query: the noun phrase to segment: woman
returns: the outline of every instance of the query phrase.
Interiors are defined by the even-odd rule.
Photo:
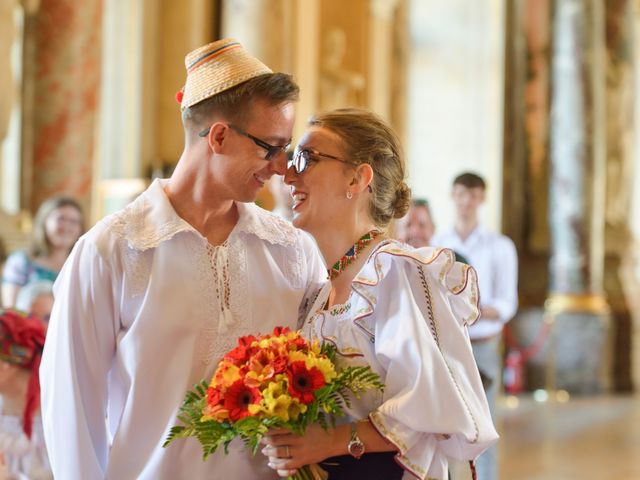
[[[18,251],[9,256],[4,268],[2,283],[2,305],[7,308],[14,307],[21,288],[31,282],[44,280],[54,282],[72,248],[84,230],[84,222],[82,210],[77,201],[68,197],[53,197],[42,203],[36,214],[29,247],[26,251]]]
[[[293,192],[294,225],[312,234],[329,266],[330,285],[322,292],[302,330],[310,337],[335,343],[344,364],[369,364],[385,384],[385,392],[354,399],[344,423],[326,431],[313,425],[302,438],[286,431],[275,431],[263,439],[270,466],[284,477],[303,465],[317,463],[330,473],[330,480],[346,478],[447,478],[448,457],[472,460],[497,440],[465,327],[479,316],[477,284],[474,269],[455,261],[452,251],[427,247],[418,250],[387,238],[384,231],[392,219],[404,216],[410,203],[410,191],[404,181],[405,167],[397,137],[383,121],[370,112],[357,109],[341,109],[312,118],[284,177]]]

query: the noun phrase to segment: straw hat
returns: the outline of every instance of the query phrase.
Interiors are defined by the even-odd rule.
[[[187,73],[186,83],[181,91],[177,93],[176,98],[181,104],[182,109],[190,107],[204,100],[257,76],[273,72],[256,58],[250,55],[240,43],[234,39],[227,38],[208,44],[193,51],[186,55],[185,62]]]

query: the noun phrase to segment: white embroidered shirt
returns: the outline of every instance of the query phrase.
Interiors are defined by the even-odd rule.
[[[289,223],[252,204],[237,204],[240,219],[223,246],[212,247],[203,236],[175,213],[159,181],[155,182],[126,209],[101,221],[77,242],[54,287],[55,301],[40,371],[45,436],[55,478],[69,480],[120,479],[277,479],[260,453],[253,459],[240,442],[232,444],[228,457],[219,451],[203,463],[201,448],[195,439],[178,440],[165,449],[163,443],[171,427],[178,423],[175,417],[186,391],[199,381],[210,378],[217,361],[243,335],[269,332],[277,325],[295,327],[326,277],[326,270],[312,239]]]

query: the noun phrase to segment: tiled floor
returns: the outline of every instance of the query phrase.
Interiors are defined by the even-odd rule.
[[[530,397],[520,397],[517,407],[509,408],[504,401],[496,421],[501,434],[500,459],[500,480],[640,480],[640,395],[630,396],[575,397],[564,403],[555,402],[537,403]]]

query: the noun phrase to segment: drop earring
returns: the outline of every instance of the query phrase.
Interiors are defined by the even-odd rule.
[[[346,198],[348,199],[352,199],[353,197],[353,196],[352,192],[348,190],[346,194]]]

